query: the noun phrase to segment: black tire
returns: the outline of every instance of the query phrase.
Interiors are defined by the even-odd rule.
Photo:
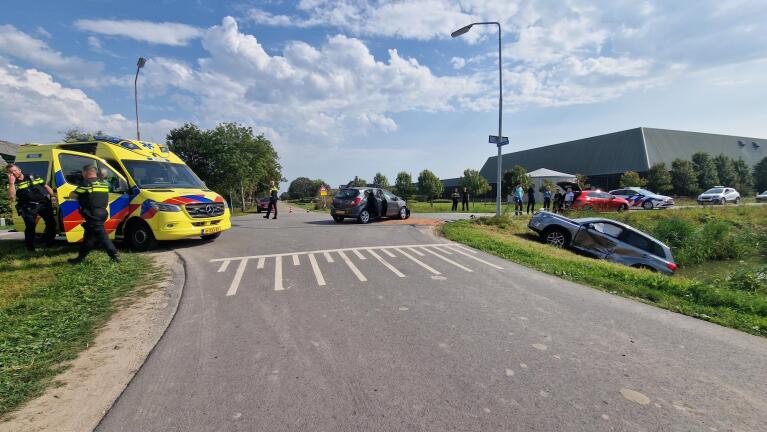
[[[157,246],[157,242],[151,229],[143,220],[134,220],[129,222],[125,235],[125,241],[129,249],[139,252],[144,252],[154,248]]]
[[[337,216],[333,216],[333,220],[338,223],[342,223],[344,219],[343,217]]]
[[[220,237],[221,233],[222,232],[220,232],[216,233],[207,235],[202,235],[201,238],[206,241],[212,241]]]
[[[551,246],[559,248],[565,248],[569,247],[571,239],[570,238],[570,234],[565,230],[556,226],[551,228],[547,228],[541,235],[541,240],[545,243]]]
[[[407,219],[409,215],[408,214],[407,208],[403,206],[403,207],[400,208],[398,214],[398,218],[402,220]]]
[[[737,197],[734,201],[735,204],[738,205],[740,204],[740,197]]]
[[[646,210],[652,210],[654,207],[653,203],[649,199],[642,204],[642,207]]]
[[[624,204],[623,204],[617,208],[617,212],[623,212],[628,210],[628,206]]]
[[[367,209],[363,209],[359,214],[358,218],[357,218],[359,223],[363,224],[367,224],[371,221],[371,217],[370,213]]]
[[[720,205],[725,205],[726,203],[726,197],[725,199],[724,197],[720,199],[719,202]]]

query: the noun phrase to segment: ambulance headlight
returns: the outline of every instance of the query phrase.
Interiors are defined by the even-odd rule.
[[[180,207],[176,205],[156,202],[151,202],[151,206],[158,211],[165,212],[180,212],[181,208]]]

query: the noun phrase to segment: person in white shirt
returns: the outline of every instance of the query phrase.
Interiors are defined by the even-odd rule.
[[[567,188],[567,192],[565,195],[565,208],[567,209],[571,208],[574,198],[574,194],[571,188]]]

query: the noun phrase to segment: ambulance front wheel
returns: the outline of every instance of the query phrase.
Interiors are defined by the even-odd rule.
[[[126,232],[125,239],[129,248],[134,251],[141,252],[147,251],[153,248],[158,244],[151,229],[143,220],[134,220],[129,223]]]
[[[202,235],[201,238],[206,241],[212,241],[220,237],[221,233],[222,232],[220,232],[216,233],[207,235]]]

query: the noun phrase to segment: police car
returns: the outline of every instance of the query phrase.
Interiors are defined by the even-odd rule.
[[[629,187],[610,191],[609,194],[626,199],[628,201],[630,209],[643,209],[647,210],[667,208],[675,205],[674,199],[670,197],[656,194],[645,189],[634,187]]]
[[[733,188],[721,186],[716,186],[698,195],[697,200],[698,204],[702,205],[707,203],[724,205],[728,202],[732,202],[739,205],[741,198],[739,192]]]

